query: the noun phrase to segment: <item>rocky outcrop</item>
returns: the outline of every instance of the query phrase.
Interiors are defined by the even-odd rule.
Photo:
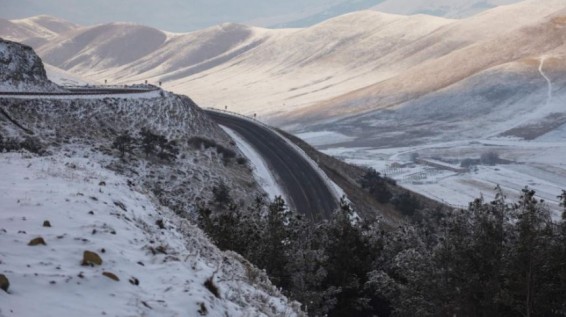
[[[36,54],[31,47],[18,43],[5,40],[0,38],[0,91],[37,91],[41,92],[50,91],[63,91],[63,89],[48,80],[44,66],[41,60]]]

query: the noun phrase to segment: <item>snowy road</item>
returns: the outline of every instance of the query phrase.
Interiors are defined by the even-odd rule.
[[[222,113],[207,111],[208,115],[219,124],[227,127],[236,132],[260,154],[276,177],[287,194],[288,199],[292,200],[291,204],[300,212],[315,220],[329,217],[332,212],[337,208],[337,202],[332,190],[328,187],[327,183],[306,159],[281,137],[276,133],[267,128],[257,124],[249,120]]]
[[[130,87],[122,88],[117,88],[104,86],[102,87],[92,87],[70,88],[66,88],[67,92],[57,92],[11,91],[0,91],[0,98],[33,99],[41,98],[44,99],[66,99],[70,98],[89,99],[99,99],[108,97],[121,98],[153,98],[159,96],[160,89],[152,87],[142,88],[134,88]]]

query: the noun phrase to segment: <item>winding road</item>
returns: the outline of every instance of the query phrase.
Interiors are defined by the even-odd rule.
[[[278,134],[266,127],[256,123],[251,120],[224,113],[209,110],[205,112],[216,122],[233,130],[254,147],[267,163],[285,191],[288,198],[292,200],[292,205],[301,213],[314,220],[327,219],[338,206],[335,196],[317,170],[309,163],[307,159]]]
[[[42,92],[20,91],[13,92],[13,91],[4,92],[0,91],[0,97],[3,96],[74,96],[97,95],[127,94],[136,94],[158,90],[158,88],[149,86],[147,87],[118,87],[88,87],[84,86],[84,87],[63,88],[68,91],[56,92]]]

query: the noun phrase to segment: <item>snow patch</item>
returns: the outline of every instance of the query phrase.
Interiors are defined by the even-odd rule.
[[[291,303],[267,282],[265,276],[235,253],[220,251],[208,241],[202,231],[170,210],[155,203],[150,194],[129,183],[125,177],[115,174],[89,158],[70,158],[63,155],[51,157],[30,157],[19,154],[0,154],[0,245],[0,271],[7,276],[11,283],[8,294],[0,290],[0,316],[93,316],[97,315],[120,316],[198,316],[203,310],[210,316],[302,316],[296,303]],[[100,266],[80,266],[84,250],[95,251],[104,260]],[[47,246],[27,246],[29,240],[40,236],[47,242]],[[220,295],[216,297],[204,284],[211,277]],[[116,282],[102,274],[110,271],[120,279]],[[250,270],[261,278],[251,280]],[[42,225],[45,220],[50,222],[50,228]]]
[[[262,158],[257,151],[236,132],[228,127],[220,126],[235,142],[238,147],[246,157],[250,160],[253,170],[254,176],[257,181],[268,194],[272,198],[276,196],[282,196],[286,202],[290,202],[281,186],[277,182],[275,176],[271,173],[267,163]]]

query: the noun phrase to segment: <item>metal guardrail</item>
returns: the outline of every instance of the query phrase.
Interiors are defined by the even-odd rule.
[[[100,86],[99,85],[95,86],[88,85],[86,86],[60,86],[67,91],[57,92],[13,92],[15,91],[4,92],[0,91],[0,97],[5,96],[62,96],[85,95],[94,95],[117,94],[133,94],[143,92],[149,92],[159,90],[161,88],[151,85],[144,85],[126,86],[122,85]]]

